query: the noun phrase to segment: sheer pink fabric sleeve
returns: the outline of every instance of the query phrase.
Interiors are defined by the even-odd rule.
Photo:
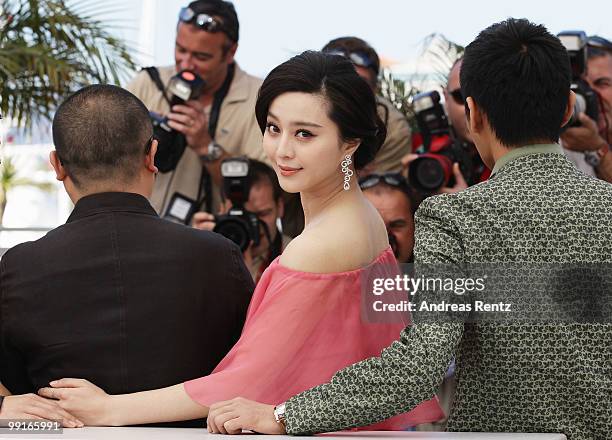
[[[292,396],[329,380],[336,371],[368,357],[374,356],[398,337],[403,325],[364,322],[362,318],[361,278],[362,270],[330,274],[316,274],[293,271],[280,265],[277,259],[264,273],[254,292],[241,338],[210,375],[184,383],[185,390],[194,401],[206,406],[239,396],[269,404],[278,404]],[[420,405],[408,414],[400,415],[376,425],[374,429],[401,429],[407,426],[439,420],[444,415],[435,398]],[[392,252],[388,249],[373,264],[396,264]]]

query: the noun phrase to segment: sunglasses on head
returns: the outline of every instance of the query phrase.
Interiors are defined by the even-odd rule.
[[[456,89],[449,92],[450,95],[455,102],[455,103],[459,105],[463,105],[465,104],[465,100],[460,89]]]
[[[325,53],[333,55],[337,55],[342,56],[349,59],[351,62],[357,66],[371,69],[376,70],[376,65],[373,60],[364,53],[358,51],[352,52],[347,51],[340,49],[333,49],[325,52]]]
[[[409,188],[405,178],[401,174],[397,173],[392,173],[378,174],[374,173],[363,177],[359,179],[359,185],[362,190],[366,190],[375,186],[382,182],[390,186],[401,189],[405,191]]]
[[[602,37],[596,36],[592,36],[587,38],[587,44],[589,47],[596,48],[601,50],[608,51],[612,52],[612,42]]]
[[[192,24],[205,31],[210,33],[223,32],[233,40],[235,40],[234,36],[231,33],[224,25],[222,21],[208,14],[202,13],[197,15],[190,7],[182,7],[179,13],[179,20],[184,23]]]

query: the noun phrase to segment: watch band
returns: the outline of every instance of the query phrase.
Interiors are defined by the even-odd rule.
[[[223,147],[215,142],[211,141],[208,146],[207,153],[200,156],[202,160],[206,162],[210,162],[214,161],[218,159],[223,155],[224,151]]]
[[[287,404],[283,403],[276,406],[275,405],[274,411],[274,415],[276,422],[280,424],[286,429],[285,408],[286,405]]]

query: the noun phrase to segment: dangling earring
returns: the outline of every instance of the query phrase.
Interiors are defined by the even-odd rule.
[[[344,182],[343,186],[345,191],[346,191],[350,189],[350,179],[353,174],[353,172],[349,167],[352,163],[350,155],[346,155],[344,161],[342,161],[341,165],[341,169],[344,174]]]

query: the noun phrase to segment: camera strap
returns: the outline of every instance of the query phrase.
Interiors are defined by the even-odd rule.
[[[235,63],[233,63],[228,66],[227,75],[220,89],[216,92],[214,96],[208,123],[208,131],[211,139],[214,140],[220,114],[221,106],[228,92],[234,77],[235,67]],[[204,205],[205,211],[212,212],[212,183],[210,175],[205,166],[202,166],[202,170],[198,192],[198,200],[200,206]]]
[[[228,66],[227,75],[220,89],[216,92],[214,96],[208,123],[208,129],[210,137],[214,140],[217,126],[220,114],[220,111],[223,101],[227,95],[233,79],[235,70],[235,63],[233,63]]]
[[[160,76],[158,69],[154,66],[148,66],[150,67],[145,67],[141,70],[145,70],[157,88],[161,93],[166,102],[170,105],[170,101],[167,96],[165,91],[165,87],[162,82]]]

